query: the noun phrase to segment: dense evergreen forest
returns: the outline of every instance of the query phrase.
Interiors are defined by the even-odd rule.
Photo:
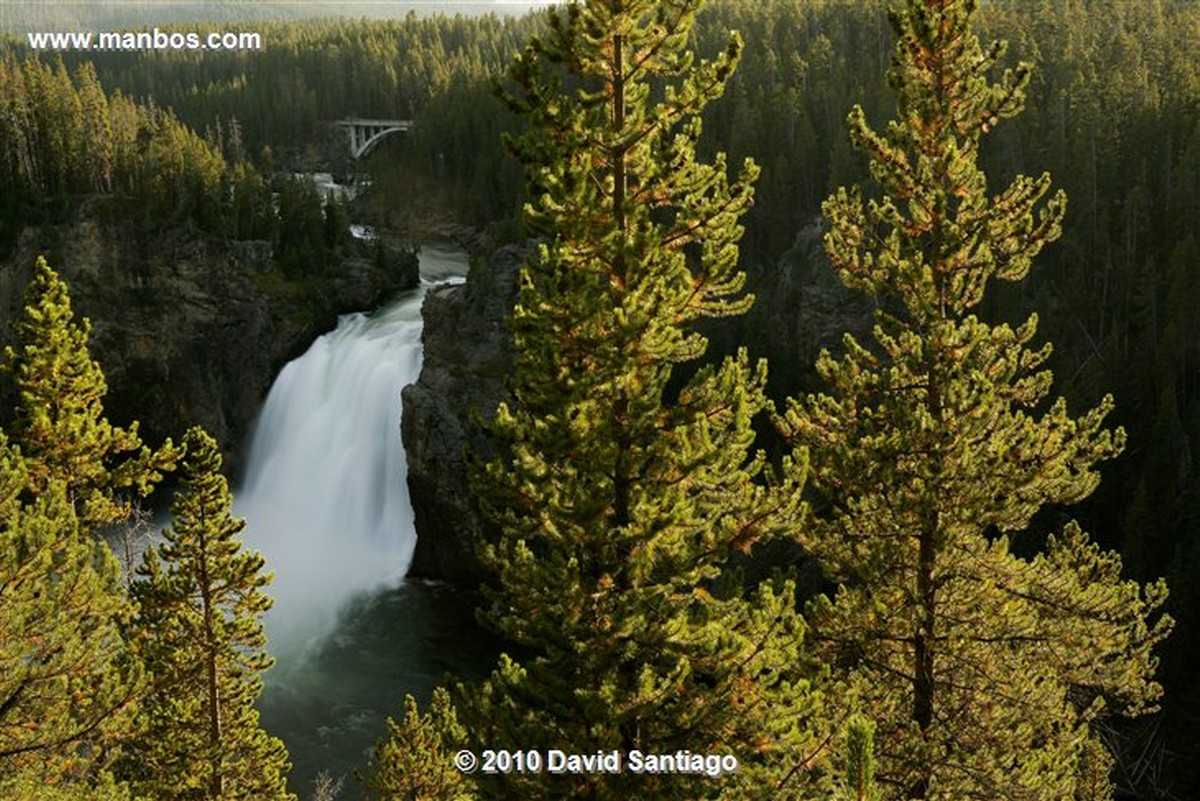
[[[254,24],[270,45],[259,53],[29,55],[18,39],[0,51],[0,254],[7,256],[27,228],[84,215],[135,226],[148,239],[171,227],[214,239],[269,242],[279,271],[294,277],[319,268],[345,243],[349,209],[287,173],[320,167],[373,177],[354,212],[382,227],[414,233],[450,220],[489,230],[493,241],[550,243],[528,261],[513,331],[519,357],[492,434],[518,458],[477,464],[473,483],[501,537],[480,547],[496,579],[485,620],[521,652],[484,681],[437,692],[425,712],[414,702],[380,745],[366,785],[377,798],[566,797],[567,787],[519,774],[471,783],[451,769],[453,750],[505,740],[594,752],[638,744],[661,750],[756,742],[735,779],[632,784],[628,775],[570,786],[580,797],[1113,798],[1188,798],[1200,793],[1200,686],[1197,675],[1200,539],[1200,164],[1200,2],[1037,0],[1027,2],[908,0],[894,22],[880,3],[839,0],[710,0],[625,0],[554,17],[444,16]],[[218,456],[202,431],[155,451],[103,420],[101,376],[55,272],[42,265],[5,359],[6,437],[0,439],[0,589],[0,796],[18,798],[282,798],[285,757],[251,710],[267,658],[258,623],[268,566],[238,553]],[[1000,267],[931,307],[920,270],[882,269],[892,246],[902,266],[933,253],[919,208],[1012,210],[962,237],[1034,267]],[[129,498],[177,468],[183,478],[171,537],[129,589],[95,531],[127,517]],[[807,297],[803,282],[836,274],[880,308],[852,343],[812,342],[778,320]],[[1046,428],[996,427],[986,456],[876,392],[944,380],[946,404],[977,402],[981,419],[1023,420],[1024,408]],[[574,87],[593,88],[602,110],[616,101],[595,70],[612,62],[612,30],[649,57],[625,97],[629,127],[613,131],[595,105],[572,106]],[[781,576],[744,592],[728,554],[783,537],[803,548],[807,581]],[[415,119],[414,131],[387,140],[360,166],[338,158],[330,121],[349,116]],[[629,150],[629,173],[651,186],[605,219],[579,210],[612,206],[611,141],[644,125],[647,151]],[[245,592],[196,611],[187,587],[208,598],[194,545],[214,537],[219,565]],[[886,509],[922,548],[911,555],[849,543]],[[901,167],[921,154],[962,180],[941,196],[922,195]],[[970,109],[947,122],[921,88],[922,70],[935,70]],[[932,613],[935,556],[956,563],[948,623]],[[942,644],[997,619],[1006,655]],[[937,728],[934,704],[957,704],[972,738]],[[970,514],[943,529],[912,523],[942,503]],[[42,383],[49,350],[81,378],[67,386]],[[207,693],[230,697],[229,728],[217,731]],[[933,450],[954,475],[923,472],[908,456]],[[702,238],[669,227],[683,218],[710,221]],[[977,591],[984,584],[1023,595],[1020,602]],[[932,651],[958,667],[935,679]],[[934,691],[942,680],[967,687],[948,699]],[[910,643],[910,651],[872,652],[881,641]],[[1037,653],[1015,643],[1041,638],[1057,644]],[[216,608],[234,622],[222,632],[209,627]],[[948,357],[931,368],[921,358],[943,346]],[[934,137],[923,125],[955,130],[954,141]],[[541,44],[509,67],[536,34]]]
[[[115,30],[135,27],[145,22],[148,11],[152,11],[155,24],[207,22],[270,22],[339,17],[389,19],[412,13],[421,16],[444,14],[449,12],[470,16],[490,13],[513,16],[523,15],[541,6],[550,5],[549,0],[453,0],[452,10],[442,3],[431,3],[426,0],[396,0],[384,4],[368,0],[310,0],[283,5],[240,0],[174,0],[167,4],[157,0],[114,0],[102,4],[34,3],[10,3],[0,8],[0,31],[17,32],[28,30]]]
[[[71,219],[86,201],[102,219],[134,223],[144,238],[170,228],[187,227],[218,238],[270,241],[287,273],[300,273],[329,261],[333,250],[348,241],[345,199],[320,196],[311,181],[265,175],[249,161],[237,120],[217,121],[201,136],[169,110],[158,107],[151,96],[140,104],[119,90],[107,94],[90,62],[70,72],[61,63],[52,66],[32,58],[20,63],[10,52],[0,57],[0,103],[7,124],[0,135],[5,155],[0,216],[0,244],[9,250],[26,226],[59,223]],[[272,202],[272,188],[281,196],[277,205]]]

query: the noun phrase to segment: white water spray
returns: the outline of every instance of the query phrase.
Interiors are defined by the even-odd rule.
[[[416,539],[406,480],[406,463],[400,440],[401,388],[417,379],[421,364],[421,305],[427,280],[420,289],[372,315],[343,315],[336,329],[316,340],[306,353],[283,368],[269,393],[250,444],[245,484],[236,496],[236,513],[246,518],[245,545],[262,551],[275,578],[268,591],[276,603],[265,619],[273,653],[285,658],[326,637],[336,625],[339,611],[356,596],[399,583],[408,569]],[[423,273],[437,281],[466,271],[462,255],[437,251],[422,255]]]

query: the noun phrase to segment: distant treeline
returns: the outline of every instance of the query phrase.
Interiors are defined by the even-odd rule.
[[[72,75],[60,64],[53,66],[31,58],[21,63],[9,54],[0,59],[0,154],[0,240],[10,242],[21,225],[60,220],[70,212],[74,201],[83,196],[116,195],[127,197],[149,220],[174,215],[192,220],[204,229],[214,225],[219,211],[219,187],[225,167],[223,157],[171,113],[152,104],[141,105],[119,91],[108,97],[90,63],[79,66]]]
[[[52,65],[32,57],[20,62],[9,53],[0,54],[0,258],[15,244],[24,226],[64,223],[85,203],[104,220],[132,224],[145,235],[172,225],[192,228],[201,234],[236,240],[263,240],[272,243],[276,260],[292,276],[320,269],[338,248],[349,244],[349,219],[345,201],[320,197],[311,180],[274,180],[248,160],[237,119],[213,123],[202,136],[148,96],[142,104],[119,90],[107,95],[91,62],[80,63],[71,73],[62,62]],[[269,150],[259,162],[270,162]]]
[[[540,14],[517,18],[456,15],[377,21],[343,19],[258,25],[268,46],[255,52],[125,53],[65,53],[67,63],[92,60],[105,86],[168,108],[199,132],[222,120],[238,119],[248,151],[302,149],[325,137],[328,122],[347,115],[418,118],[421,126],[392,151],[409,168],[436,172],[462,193],[460,202],[478,222],[512,217],[519,178],[496,135],[515,126],[513,117],[490,99],[490,80],[541,26]],[[1028,162],[1046,166],[1072,195],[1073,236],[1062,252],[1090,260],[1149,240],[1155,232],[1142,227],[1134,241],[1112,229],[1134,215],[1166,225],[1167,216],[1200,210],[1197,170],[1197,66],[1192,47],[1200,34],[1200,9],[1195,2],[1048,1],[989,3],[982,14],[986,33],[1010,40],[1010,60],[1025,59],[1038,63],[1028,115],[997,132],[988,168],[1010,175]],[[881,77],[891,53],[891,33],[880,4],[834,0],[715,0],[700,22],[698,52],[711,55],[724,44],[724,32],[735,28],[747,42],[746,54],[724,100],[709,112],[706,146],[727,149],[734,161],[751,155],[765,168],[746,245],[761,258],[773,259],[787,249],[796,230],[810,221],[829,188],[860,178],[864,165],[853,154],[844,134],[844,116],[852,101],[882,113],[890,97]]]
[[[0,30],[18,34],[28,30],[111,30],[146,26],[223,24],[236,21],[261,23],[303,19],[339,17],[394,18],[412,14],[427,16],[448,11],[467,15],[496,14],[510,16],[524,14],[544,3],[485,0],[475,2],[453,1],[453,5],[432,3],[427,0],[396,0],[386,3],[364,0],[341,2],[310,0],[305,2],[265,3],[242,0],[174,0],[168,4],[152,0],[119,0],[100,4],[66,3],[8,3],[0,7]]]

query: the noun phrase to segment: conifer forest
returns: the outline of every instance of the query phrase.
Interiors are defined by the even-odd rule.
[[[260,4],[126,1],[100,4],[11,3],[0,9],[0,801],[466,801],[472,799],[722,799],[818,801],[1184,801],[1200,797],[1200,2],[1196,0],[604,0]],[[140,47],[97,46],[46,34],[154,31]],[[180,46],[193,32],[250,35],[247,46]]]

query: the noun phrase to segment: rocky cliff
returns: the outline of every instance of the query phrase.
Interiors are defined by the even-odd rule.
[[[348,252],[338,264],[300,280],[288,279],[271,266],[271,248],[267,242],[224,242],[183,230],[169,230],[150,238],[121,223],[103,223],[85,214],[69,225],[26,229],[13,253],[0,264],[0,323],[19,313],[36,258],[41,254],[69,282],[76,315],[92,320],[92,353],[104,369],[110,388],[105,403],[109,418],[118,423],[140,420],[144,440],[154,444],[169,436],[178,439],[190,424],[202,424],[217,438],[234,466],[253,419],[279,369],[306,348],[316,336],[335,326],[338,313],[374,308],[391,292],[417,284],[417,263],[410,254],[392,253],[390,268]],[[8,325],[0,326],[0,339],[7,339]]]
[[[523,257],[519,248],[506,247],[488,255],[474,255],[466,283],[429,291],[423,305],[423,364],[418,381],[403,390],[402,438],[408,461],[408,482],[418,538],[409,575],[444,579],[466,583],[479,579],[480,570],[474,555],[474,535],[480,524],[467,486],[466,450],[490,454],[494,449],[472,419],[477,414],[490,418],[503,394],[504,381],[512,359],[511,340],[504,323],[515,301],[518,271]]]
[[[868,340],[875,303],[862,293],[849,290],[844,286],[824,254],[822,247],[823,227],[817,218],[797,233],[792,246],[776,264],[748,266],[747,289],[756,296],[755,304],[744,316],[717,320],[710,327],[711,353],[732,352],[737,347],[745,345],[753,356],[766,358],[769,363],[769,392],[776,401],[804,392],[822,389],[813,368],[821,349],[830,349],[835,355],[841,352],[843,334],[850,331],[861,341]]]

